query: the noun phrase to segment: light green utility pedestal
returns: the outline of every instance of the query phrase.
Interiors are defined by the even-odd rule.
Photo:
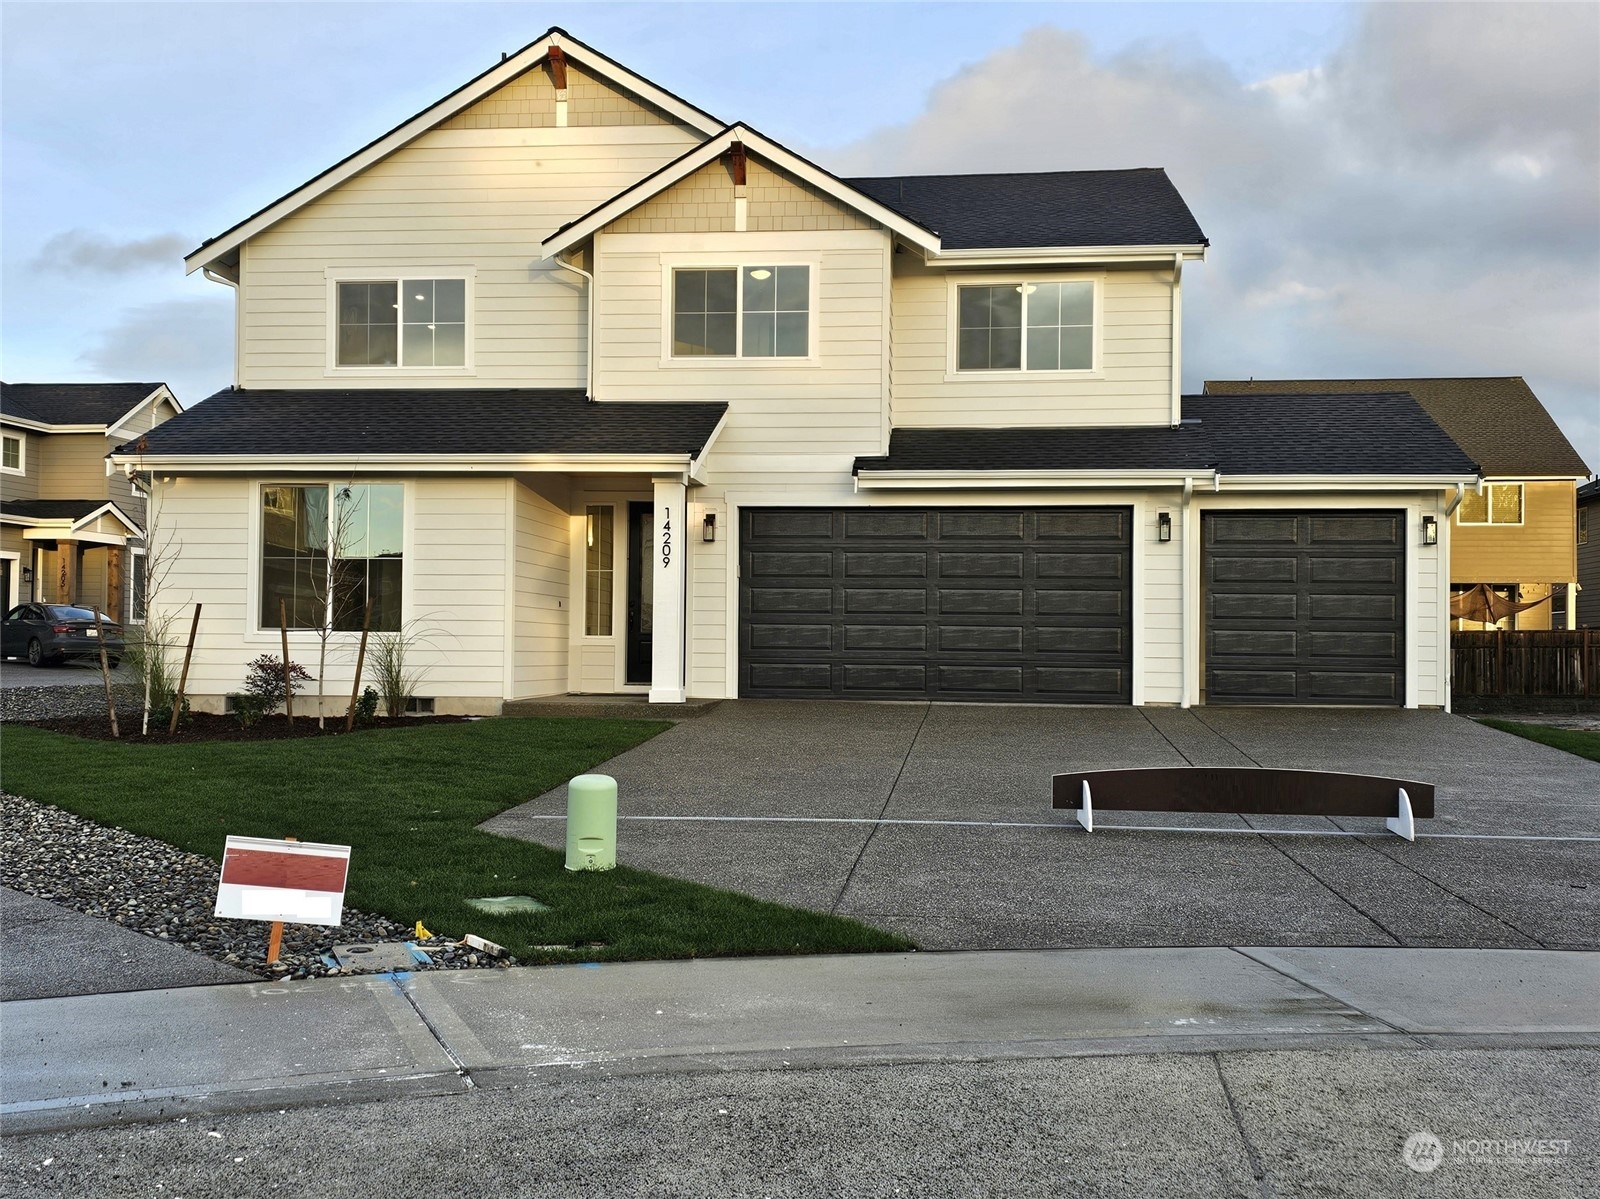
[[[617,782],[608,775],[585,774],[573,778],[569,783],[565,866],[568,871],[602,871],[614,868],[616,864]]]

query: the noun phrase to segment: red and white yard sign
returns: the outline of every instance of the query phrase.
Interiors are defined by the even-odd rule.
[[[227,840],[215,913],[216,917],[338,926],[341,922],[343,898],[351,850],[349,846],[231,836]]]

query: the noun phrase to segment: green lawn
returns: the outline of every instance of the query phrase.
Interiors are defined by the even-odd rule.
[[[1563,750],[1569,753],[1595,761],[1600,761],[1600,732],[1565,729],[1542,725],[1513,722],[1495,719],[1480,718],[1480,723],[1496,729]]]
[[[532,798],[670,727],[660,722],[563,719],[500,719],[298,740],[167,745],[85,740],[22,725],[4,728],[4,789],[219,859],[228,834],[349,844],[353,848],[346,903],[456,938],[470,931],[504,944],[523,961],[615,960],[909,949],[907,941],[851,920],[794,909],[622,866],[605,873],[567,873],[560,851],[479,832],[473,827],[494,814]],[[465,906],[468,897],[526,893],[551,906],[548,912],[490,917]],[[601,945],[563,953],[537,950],[535,945]],[[622,827],[619,858],[626,860],[627,826]]]

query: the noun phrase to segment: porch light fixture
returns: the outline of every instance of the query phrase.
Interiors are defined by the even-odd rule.
[[[1158,513],[1157,522],[1157,530],[1158,542],[1169,543],[1172,539],[1172,521],[1170,512],[1163,511]]]
[[[1438,542],[1438,526],[1436,517],[1432,515],[1425,515],[1422,520],[1423,545],[1428,546],[1436,546]]]
[[[707,512],[704,517],[702,537],[704,542],[711,543],[716,540],[716,512]]]
[[[32,566],[22,566],[20,572],[20,582],[25,586],[31,586],[34,576],[34,572]]]

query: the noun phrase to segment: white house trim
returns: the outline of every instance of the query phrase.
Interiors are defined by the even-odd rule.
[[[119,465],[127,463],[158,471],[173,471],[185,474],[258,471],[266,464],[275,471],[302,471],[342,473],[401,473],[405,474],[535,472],[654,474],[671,471],[686,476],[697,460],[692,455],[530,455],[504,454],[419,456],[400,454],[366,455],[284,455],[267,458],[260,455],[178,455],[138,457],[130,455],[114,455],[112,460]]]
[[[723,123],[580,42],[556,27],[544,36],[501,61],[460,88],[242,222],[198,247],[185,258],[186,273],[212,267],[254,236],[378,162],[546,59],[550,46],[559,46],[570,61],[633,93],[707,136],[724,127]]]
[[[863,470],[855,479],[857,490],[991,490],[1080,488],[1121,489],[1181,486],[1186,479],[1210,479],[1215,477],[1208,472],[1189,470],[1104,471],[897,471]]]

